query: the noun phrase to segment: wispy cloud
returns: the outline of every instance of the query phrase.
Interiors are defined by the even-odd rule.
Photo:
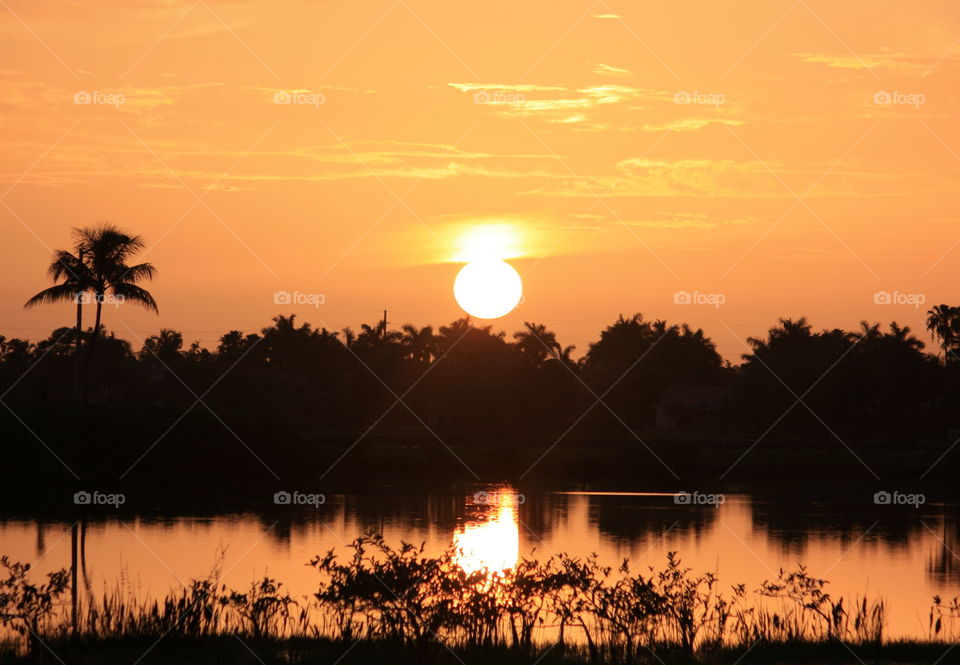
[[[820,176],[826,167],[818,165],[801,166],[767,162],[741,162],[725,159],[684,159],[674,160],[639,158],[630,158],[617,162],[613,174],[555,177],[538,188],[520,192],[524,195],[566,198],[643,198],[647,197],[778,198],[792,198],[793,194],[784,186],[783,181],[793,181],[809,183],[810,178]],[[851,196],[875,196],[879,193],[889,194],[891,182],[899,182],[896,173],[872,171],[860,168],[834,168],[829,179],[807,194],[807,198]],[[698,219],[688,218],[684,222],[700,223]],[[660,222],[665,220],[639,220]]]
[[[572,131],[694,131],[716,124],[739,126],[746,122],[739,117],[743,112],[739,105],[730,103],[722,96],[653,89],[607,82],[594,85],[571,87],[539,84],[449,83],[452,88],[475,95],[472,101],[480,107],[507,118],[525,118],[551,124],[568,125]],[[628,70],[600,64],[593,71],[604,76],[630,76]],[[699,103],[700,96],[711,102]],[[678,102],[678,94],[686,101]],[[710,101],[715,97],[721,101]]]
[[[621,113],[635,110],[636,101],[642,100],[646,103],[672,104],[673,93],[610,83],[576,88],[568,88],[560,86],[529,84],[475,84],[451,83],[450,86],[462,91],[487,95],[478,101],[496,111],[499,115],[535,119],[543,122],[562,124],[592,124],[595,128],[610,127],[609,121],[594,114],[596,110],[602,107],[615,110],[619,105]],[[631,103],[632,108],[625,108],[626,103]]]
[[[881,51],[873,53],[794,53],[794,57],[800,57],[802,62],[820,64],[833,68],[856,70],[869,70],[884,69],[890,71],[907,73],[924,72],[937,62],[945,64],[949,63],[956,64],[960,61],[958,54],[934,55],[923,54],[915,52],[885,52]]]
[[[698,130],[713,124],[720,124],[732,126],[739,126],[745,124],[744,121],[736,119],[719,117],[689,117],[657,123],[648,123],[642,126],[642,129],[646,131],[693,131]]]
[[[620,78],[630,77],[631,73],[629,70],[601,63],[594,67],[593,72],[599,75]]]
[[[715,228],[719,226],[752,224],[757,222],[756,218],[749,217],[723,218],[709,215],[706,213],[668,212],[659,214],[657,218],[640,220],[624,220],[620,223],[630,226],[666,229],[686,229],[690,228],[701,229]]]
[[[554,85],[530,84],[479,83],[448,83],[448,86],[452,87],[462,92],[487,91],[520,92],[541,92],[564,91],[568,90],[567,87]]]

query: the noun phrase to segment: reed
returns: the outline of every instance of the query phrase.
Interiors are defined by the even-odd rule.
[[[295,599],[279,581],[265,577],[240,590],[221,583],[221,565],[160,600],[143,600],[125,583],[118,583],[114,590],[80,604],[77,625],[72,626],[68,603],[69,577],[64,569],[50,574],[44,583],[31,582],[29,566],[0,558],[6,577],[0,581],[0,623],[23,652],[36,653],[42,644],[72,639],[84,644],[166,637],[199,640],[231,636],[297,651],[304,642],[349,643],[359,640],[405,649],[428,660],[440,650],[507,649],[532,655],[548,648],[591,662],[632,663],[648,660],[651,654],[684,654],[697,657],[756,646],[838,644],[875,648],[884,644],[885,603],[880,599],[831,597],[827,581],[812,576],[801,566],[749,591],[744,584],[723,588],[716,572],[698,573],[686,567],[675,553],[668,553],[664,567],[635,570],[626,558],[617,566],[604,565],[596,555],[576,558],[563,553],[540,560],[526,557],[509,570],[467,572],[457,563],[459,552],[453,549],[436,556],[408,542],[392,547],[379,535],[371,532],[354,540],[342,555],[332,550],[309,562],[319,573],[316,594]],[[930,642],[954,640],[960,605],[935,598],[930,617]]]

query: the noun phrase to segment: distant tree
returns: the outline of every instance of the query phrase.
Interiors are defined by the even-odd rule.
[[[260,341],[260,336],[254,333],[244,335],[241,331],[233,330],[221,336],[217,349],[217,354],[220,359],[228,360],[232,360],[237,358],[244,354],[249,348]]]
[[[400,355],[400,348],[404,336],[401,331],[388,329],[385,322],[381,321],[376,324],[361,324],[361,331],[356,337],[352,345],[358,352],[368,352],[375,355]]]
[[[492,326],[476,326],[468,316],[439,327],[434,338],[436,359],[431,366],[429,373],[419,382],[410,398],[410,402],[417,413],[427,412],[439,425],[471,428],[475,431],[509,431],[517,426],[523,416],[530,411],[529,374],[524,371],[532,371],[521,358],[513,345],[508,343],[503,332],[494,332]]]
[[[144,342],[144,346],[140,353],[141,359],[149,359],[154,356],[164,363],[174,362],[180,358],[183,345],[183,337],[181,332],[170,329],[162,328],[157,335],[149,336]]]
[[[577,366],[577,361],[573,360],[572,355],[573,351],[576,349],[576,345],[567,345],[560,350],[559,359],[564,364],[570,366]]]
[[[858,398],[853,403],[853,412],[848,415],[846,424],[853,425],[861,431],[880,431],[897,435],[916,433],[917,428],[929,421],[937,396],[943,389],[941,371],[934,357],[924,352],[924,343],[912,335],[909,327],[901,327],[895,322],[890,323],[888,332],[881,331],[879,324],[861,323],[861,329],[853,334],[858,341],[850,363],[838,368],[846,380],[849,392]],[[915,415],[922,410],[923,416]]]
[[[513,334],[515,346],[522,356],[534,367],[542,367],[548,359],[558,357],[562,350],[554,333],[550,331],[542,324],[533,324],[529,322],[524,322],[524,329]]]
[[[296,314],[288,316],[280,315],[273,318],[274,325],[263,329],[262,333],[265,359],[267,363],[277,367],[294,368],[300,365],[308,365],[314,361],[318,355],[327,352],[333,348],[342,349],[342,345],[337,338],[337,333],[330,332],[325,329],[315,329],[308,323],[296,325]]]
[[[598,341],[591,344],[588,352],[583,360],[583,371],[593,389],[617,415],[619,419],[633,426],[645,426],[652,422],[653,410],[668,386],[674,384],[717,384],[724,381],[722,362],[714,344],[700,329],[694,330],[686,325],[670,325],[661,320],[645,321],[640,313],[629,318],[621,317],[603,331]]]
[[[16,338],[8,339],[0,334],[0,363],[21,363],[29,360],[35,346],[27,340]]]
[[[405,359],[410,361],[419,366],[427,366],[437,355],[437,347],[436,340],[432,326],[425,326],[421,328],[411,324],[407,324],[402,327],[403,335],[401,343],[405,353]]]
[[[97,384],[100,398],[107,401],[113,401],[119,399],[125,392],[125,387],[130,384],[131,379],[136,379],[138,374],[135,370],[136,356],[132,351],[130,343],[126,340],[118,337],[112,332],[101,327],[96,345],[98,350],[97,355]]]
[[[943,352],[945,366],[950,366],[960,364],[960,357],[957,352],[960,348],[960,306],[950,306],[943,304],[930,308],[926,322],[927,328],[933,338],[938,341]]]
[[[853,334],[840,330],[813,331],[806,318],[795,319],[780,319],[777,325],[769,330],[766,338],[749,337],[747,341],[752,351],[741,356],[744,361],[740,368],[737,400],[739,411],[736,415],[736,421],[768,427],[778,423],[782,430],[794,433],[814,428],[823,429],[816,416],[831,422],[835,414],[849,413],[851,395],[846,391],[841,378],[844,367],[837,366],[857,339]],[[801,399],[818,415],[812,415],[797,401]]]
[[[54,330],[46,339],[38,341],[34,346],[34,356],[40,357],[42,356],[65,357],[74,355],[76,333],[74,328],[66,327],[62,327]]]

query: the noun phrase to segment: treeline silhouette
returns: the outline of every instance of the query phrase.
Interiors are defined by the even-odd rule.
[[[905,327],[863,323],[858,330],[816,330],[804,319],[782,319],[762,338],[749,338],[740,364],[725,362],[702,330],[637,315],[619,318],[604,329],[579,360],[545,325],[529,323],[511,336],[465,318],[437,328],[407,325],[395,330],[382,322],[336,332],[301,323],[294,314],[278,316],[257,334],[234,330],[223,335],[215,349],[185,344],[182,333],[165,328],[145,340],[140,350],[101,326],[85,330],[79,345],[75,327],[62,327],[40,342],[0,337],[0,384],[6,404],[39,407],[76,400],[77,347],[98,349],[88,369],[88,402],[115,408],[165,406],[187,409],[200,398],[219,414],[242,413],[292,425],[302,432],[399,435],[520,436],[548,439],[566,435],[625,437],[654,428],[733,436],[834,437],[887,437],[909,440],[941,435],[958,421],[958,355],[960,308],[941,306],[930,311],[930,331],[941,344],[942,357],[924,351],[924,344]]]

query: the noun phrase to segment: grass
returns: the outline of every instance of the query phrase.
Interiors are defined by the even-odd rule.
[[[29,567],[0,558],[8,576],[0,581],[0,622],[7,632],[0,662],[162,663],[334,663],[460,663],[657,663],[664,665],[687,663],[907,663],[960,662],[960,651],[947,650],[956,639],[960,605],[933,599],[926,642],[893,642],[883,639],[886,607],[882,599],[831,597],[826,580],[815,578],[802,569],[781,572],[755,589],[722,586],[715,572],[699,573],[685,567],[673,552],[662,568],[634,571],[627,559],[614,568],[603,564],[594,556],[577,558],[561,554],[543,560],[523,559],[512,570],[467,572],[458,565],[455,549],[434,557],[406,542],[394,547],[373,533],[355,539],[343,557],[331,550],[309,562],[318,571],[317,591],[311,598],[293,598],[280,582],[266,577],[239,591],[220,584],[220,565],[185,588],[160,600],[145,600],[118,585],[112,593],[82,599],[73,624],[67,571],[52,572],[44,583],[31,580]]]
[[[478,648],[446,648],[436,645],[427,653],[390,642],[372,640],[348,641],[343,640],[290,638],[286,639],[267,638],[255,639],[224,635],[194,638],[87,638],[75,643],[65,637],[48,641],[43,651],[30,655],[0,647],[0,665],[59,665],[79,663],[86,665],[169,665],[224,665],[373,665],[379,663],[394,665],[551,665],[588,665],[590,656],[583,648],[547,646],[529,650],[506,646]],[[751,648],[727,647],[691,656],[682,652],[661,651],[638,654],[635,663],[645,665],[863,665],[954,665],[960,662],[960,651],[940,642],[918,642],[905,641],[870,647],[848,647],[840,643],[757,644]]]

